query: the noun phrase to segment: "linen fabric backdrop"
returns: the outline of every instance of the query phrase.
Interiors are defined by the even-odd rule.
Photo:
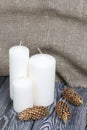
[[[29,47],[30,51],[30,55],[32,55],[38,53],[37,48],[39,47],[42,51],[43,53],[47,53],[52,55],[56,57],[57,62],[56,77],[56,81],[59,81],[64,82],[68,85],[73,86],[79,86],[86,87],[87,85],[87,0],[0,0],[0,74],[1,76],[5,76],[9,74],[9,58],[8,56],[9,48],[16,45],[19,45],[20,41],[23,41],[23,45]]]

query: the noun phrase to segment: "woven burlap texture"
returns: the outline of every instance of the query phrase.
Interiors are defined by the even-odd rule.
[[[31,55],[34,54],[38,53],[37,48],[40,47],[43,53],[53,54],[52,55],[56,57],[57,63],[57,67],[56,72],[57,76],[56,80],[58,81],[62,81],[68,84],[68,85],[83,86],[87,86],[87,0],[43,0],[45,1],[39,0],[0,0],[0,75],[8,75],[9,73],[8,54],[9,48],[13,46],[14,45],[18,45],[21,40],[25,46],[29,47],[31,51]]]

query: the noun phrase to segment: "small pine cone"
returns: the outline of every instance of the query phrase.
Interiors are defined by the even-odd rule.
[[[64,102],[62,101],[58,101],[55,107],[56,112],[59,118],[63,120],[65,122],[69,120],[71,116],[70,110],[68,105]]]
[[[47,108],[43,106],[36,106],[32,108],[28,108],[23,111],[19,113],[18,114],[19,119],[22,120],[37,120],[46,116],[50,113],[49,112]]]
[[[83,104],[83,100],[81,96],[71,88],[67,87],[69,88],[65,88],[62,94],[63,97],[68,101],[73,104],[77,106],[79,106]]]

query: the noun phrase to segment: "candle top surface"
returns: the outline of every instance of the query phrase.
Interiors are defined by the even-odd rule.
[[[55,64],[56,62],[55,58],[53,56],[46,54],[37,54],[33,56],[31,56],[31,58],[29,60],[30,63],[32,64],[32,63],[36,65],[46,66],[49,65]]]
[[[27,53],[25,52],[29,53],[29,49],[27,47],[20,45],[16,45],[18,46],[14,46],[9,49],[9,53],[15,54],[20,53],[24,53],[22,52]]]
[[[15,86],[20,86],[21,84],[21,88],[23,86],[24,88],[24,86],[29,84],[32,85],[32,80],[29,78],[16,78],[13,80],[13,84],[17,85]]]

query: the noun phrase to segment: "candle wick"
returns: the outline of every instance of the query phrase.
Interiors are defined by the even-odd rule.
[[[22,45],[22,41],[20,41],[20,47]]]
[[[42,54],[43,54],[41,50],[39,49],[41,48],[37,48],[37,49],[41,55]]]

